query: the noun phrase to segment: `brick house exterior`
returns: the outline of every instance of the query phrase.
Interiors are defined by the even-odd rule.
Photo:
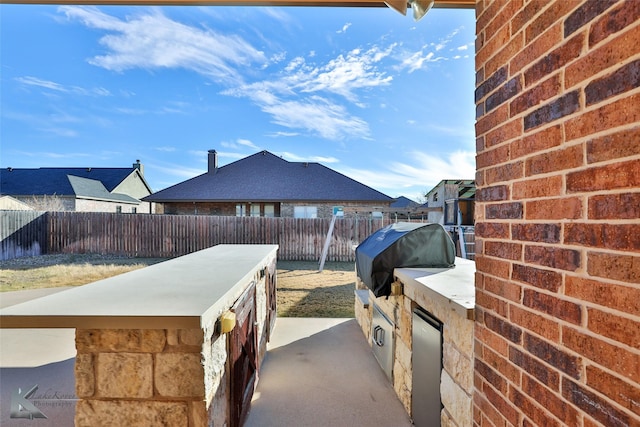
[[[164,214],[269,217],[327,218],[333,217],[335,207],[350,208],[348,215],[359,214],[370,215],[384,211],[394,201],[391,197],[318,163],[304,162],[290,162],[265,150],[223,166],[218,166],[217,151],[208,150],[208,172],[157,192],[142,200],[156,204],[156,212]]]
[[[477,5],[476,77],[477,147],[476,243],[477,247],[474,424],[480,426],[526,425],[640,426],[640,12],[640,1],[598,1],[478,0]]]

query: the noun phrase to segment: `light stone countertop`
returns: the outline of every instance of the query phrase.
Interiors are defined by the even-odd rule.
[[[212,322],[237,299],[259,271],[276,258],[278,245],[218,245],[213,247],[137,270],[12,306],[0,310],[0,328],[158,329],[181,328],[200,328]]]
[[[404,285],[404,293],[414,301],[416,293],[425,293],[432,298],[448,305],[465,319],[474,320],[475,316],[474,310],[475,304],[475,262],[462,258],[456,258],[454,268],[394,268],[394,277]]]

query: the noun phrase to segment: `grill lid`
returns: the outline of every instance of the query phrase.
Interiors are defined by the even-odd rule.
[[[451,268],[455,262],[455,246],[451,238],[442,225],[431,223],[418,223],[398,222],[387,226],[375,232],[364,240],[356,249],[356,267],[357,275],[373,293],[377,297],[390,295],[394,268],[412,267],[419,268]]]

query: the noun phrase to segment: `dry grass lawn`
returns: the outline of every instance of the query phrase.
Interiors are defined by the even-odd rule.
[[[323,272],[318,272],[318,262],[290,261],[279,261],[277,266],[278,294],[278,316],[287,317],[354,317],[354,302],[355,276],[353,263],[326,262]],[[157,258],[124,258],[111,256],[70,254],[72,255],[47,255],[36,257],[28,257],[5,261],[0,261],[0,292],[67,286],[78,286],[147,266],[165,260]]]

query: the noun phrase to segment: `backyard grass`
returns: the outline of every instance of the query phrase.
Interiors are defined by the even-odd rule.
[[[355,281],[354,264],[346,262],[326,262],[322,272],[318,272],[318,263],[301,261],[279,261],[277,265],[277,292],[278,316],[287,317],[354,317],[354,295]],[[160,258],[124,258],[111,256],[91,255],[66,254],[19,258],[7,261],[0,261],[0,292],[53,287],[78,286],[137,269],[165,260]]]

